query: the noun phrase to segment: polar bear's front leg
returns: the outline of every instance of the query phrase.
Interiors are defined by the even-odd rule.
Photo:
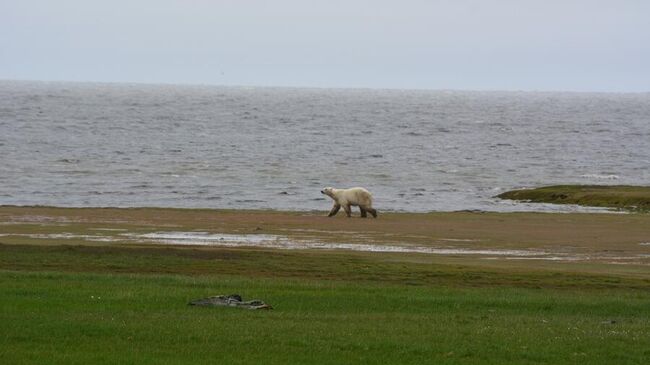
[[[328,217],[331,217],[337,214],[341,207],[342,206],[336,203],[335,203],[332,208],[328,215]]]

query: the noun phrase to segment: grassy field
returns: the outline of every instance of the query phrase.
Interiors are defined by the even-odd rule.
[[[0,364],[85,363],[167,364],[188,363],[280,364],[295,363],[324,364],[479,364],[646,364],[650,359],[650,271],[643,255],[650,253],[650,229],[650,216],[642,214],[606,215],[436,213],[432,214],[386,214],[375,220],[338,218],[328,219],[312,213],[256,212],[148,209],[74,209],[1,207],[0,218]],[[126,236],[123,241],[96,241],[97,235],[113,239],[121,232],[157,232],[162,230],[281,234],[297,240],[317,239],[329,242],[344,239],[382,244],[390,241],[405,245],[436,245],[441,242],[456,247],[558,249],[567,243],[585,258],[578,261],[514,260],[476,255],[444,255],[334,250],[283,250],[251,247],[173,246],[134,241]],[[270,311],[190,307],[189,300],[213,295],[239,293],[246,299],[261,299],[275,307]],[[611,252],[636,259],[612,261]]]
[[[650,187],[646,186],[602,185],[555,185],[531,189],[515,190],[506,192],[497,196],[504,199],[519,200],[544,203],[563,204],[573,204],[587,206],[616,208],[637,211],[650,211]]]

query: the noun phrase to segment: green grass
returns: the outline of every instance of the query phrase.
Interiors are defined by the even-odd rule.
[[[648,281],[630,278],[555,272],[478,270],[456,265],[403,263],[380,259],[383,255],[360,256],[241,250],[207,250],[66,246],[55,247],[0,245],[0,362],[4,364],[92,363],[155,364],[198,363],[263,364],[421,364],[425,363],[448,364],[645,364],[650,358],[650,296]],[[273,311],[253,311],[230,308],[207,308],[187,306],[189,300],[213,295],[239,293],[246,299],[261,299],[274,306]]]
[[[603,207],[607,207],[631,210],[646,211],[650,211],[650,187],[640,186],[626,186],[620,185],[614,186],[592,185],[556,185],[531,189],[515,190],[506,192],[498,195],[499,198],[515,200],[523,200],[533,202],[560,204],[574,204],[586,206]]]
[[[429,363],[452,364],[537,364],[541,363],[644,364],[650,356],[650,293],[638,291],[559,291],[518,288],[455,288],[428,286],[421,287],[313,280],[253,279],[242,277],[204,277],[103,274],[10,272],[0,273],[0,345],[0,362],[7,364],[36,363],[94,363],[167,364],[180,363],[285,364],[289,363],[334,364],[356,363],[373,364],[416,364]],[[275,306],[274,311],[252,311],[227,308],[205,308],[186,306],[190,299],[224,293],[239,293],[248,298],[261,298]]]

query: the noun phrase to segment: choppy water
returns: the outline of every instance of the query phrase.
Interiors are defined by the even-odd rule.
[[[516,210],[565,210],[574,208],[519,204],[491,198],[498,193],[513,188],[562,183],[650,184],[650,94],[614,94],[307,89],[28,82],[0,81],[0,204],[76,206],[150,206],[327,210],[331,204],[319,192],[323,186],[365,186],[374,193],[377,209],[416,211],[473,209],[505,211]]]

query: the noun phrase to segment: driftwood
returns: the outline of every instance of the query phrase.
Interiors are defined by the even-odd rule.
[[[243,301],[240,295],[236,294],[230,295],[221,295],[205,298],[193,300],[188,303],[188,305],[201,306],[220,306],[235,307],[249,309],[272,309],[272,306],[269,305],[260,300]]]

